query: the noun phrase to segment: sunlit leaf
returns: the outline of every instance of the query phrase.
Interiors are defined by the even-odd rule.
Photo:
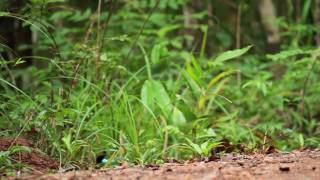
[[[244,54],[249,51],[252,47],[252,45],[246,47],[241,49],[231,50],[224,52],[217,56],[213,61],[214,62],[209,62],[209,65],[213,66],[218,65],[222,65],[222,63],[228,60],[236,58]]]
[[[146,80],[142,88],[141,95],[141,101],[152,110],[153,110],[158,106],[163,111],[167,118],[170,117],[171,111],[172,113],[173,106],[171,102],[170,98],[166,90],[162,84],[161,82],[154,80]]]
[[[303,50],[298,48],[299,49],[296,49],[284,50],[276,54],[268,54],[267,57],[268,58],[274,61],[286,60],[290,60],[288,59],[294,56],[306,54],[310,54],[312,52],[310,51]]]
[[[184,114],[176,107],[174,107],[173,110],[172,120],[174,125],[179,126],[181,126],[185,124],[186,122],[186,120]]]

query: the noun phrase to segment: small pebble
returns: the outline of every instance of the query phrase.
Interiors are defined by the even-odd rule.
[[[245,166],[244,165],[245,162],[240,160],[241,161],[236,162],[241,166]]]
[[[166,169],[166,172],[170,172],[174,171],[170,168]]]
[[[280,165],[279,168],[279,170],[285,172],[290,171],[290,167],[286,165]]]

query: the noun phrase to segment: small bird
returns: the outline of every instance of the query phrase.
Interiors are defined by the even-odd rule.
[[[101,160],[101,164],[105,165],[106,163],[107,165],[108,161],[107,157],[105,157]]]

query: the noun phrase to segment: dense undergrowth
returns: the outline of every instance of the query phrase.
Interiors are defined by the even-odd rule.
[[[245,26],[251,21],[243,19],[243,44],[241,48],[236,49],[233,42],[235,37],[227,23],[208,25],[206,11],[195,12],[192,17],[199,22],[186,28],[184,15],[178,12],[186,4],[186,0],[168,1],[143,1],[135,0],[131,2],[120,1],[115,7],[109,1],[101,11],[94,6],[77,8],[71,4],[48,1],[31,1],[22,9],[20,14],[1,12],[1,17],[15,19],[31,29],[37,39],[33,44],[25,44],[18,48],[32,48],[34,56],[30,57],[1,58],[0,91],[0,135],[4,137],[24,137],[33,141],[40,150],[58,159],[64,164],[77,164],[83,166],[95,165],[96,156],[105,153],[110,159],[119,161],[123,160],[134,163],[159,163],[168,158],[186,159],[196,156],[210,156],[214,147],[220,146],[223,141],[228,141],[235,146],[241,144],[247,151],[264,150],[271,146],[281,150],[289,150],[307,147],[319,147],[320,88],[319,63],[317,63],[320,53],[313,43],[308,41],[316,33],[316,29],[306,21],[298,23],[279,18],[279,23],[284,30],[283,36],[285,40],[280,51],[270,54],[265,51],[264,36]],[[11,164],[10,153],[2,151],[0,155],[0,166]],[[41,66],[17,67],[29,61],[40,62]],[[15,53],[5,44],[1,44],[1,53]],[[245,8],[244,13],[250,14],[250,3],[243,2]],[[200,36],[194,36],[187,31],[197,31]],[[23,79],[23,83],[16,82],[18,78]]]

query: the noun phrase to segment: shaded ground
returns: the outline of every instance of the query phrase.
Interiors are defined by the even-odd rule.
[[[15,153],[10,154],[13,161],[22,163],[28,165],[31,169],[41,173],[41,172],[45,172],[50,169],[57,169],[59,166],[59,161],[53,159],[42,153],[35,148],[34,149],[33,143],[23,138],[5,138],[1,137],[0,140],[0,151],[7,151],[10,149]],[[25,150],[12,150],[13,148],[17,147],[16,149],[22,149],[17,146],[22,147],[20,146],[25,147]],[[2,174],[0,172],[0,178]]]
[[[259,154],[247,155],[227,155],[216,161],[207,162],[191,162],[191,161],[183,163],[167,163],[160,166],[155,165],[151,165],[144,167],[129,167],[123,166],[112,169],[106,169],[82,171],[78,171],[65,173],[46,175],[40,175],[26,176],[20,179],[50,179],[54,180],[63,179],[69,180],[82,179],[173,179],[244,179],[286,179],[290,180],[295,179],[320,179],[320,150],[306,150],[304,151],[295,151],[291,153],[274,153],[266,155]]]

